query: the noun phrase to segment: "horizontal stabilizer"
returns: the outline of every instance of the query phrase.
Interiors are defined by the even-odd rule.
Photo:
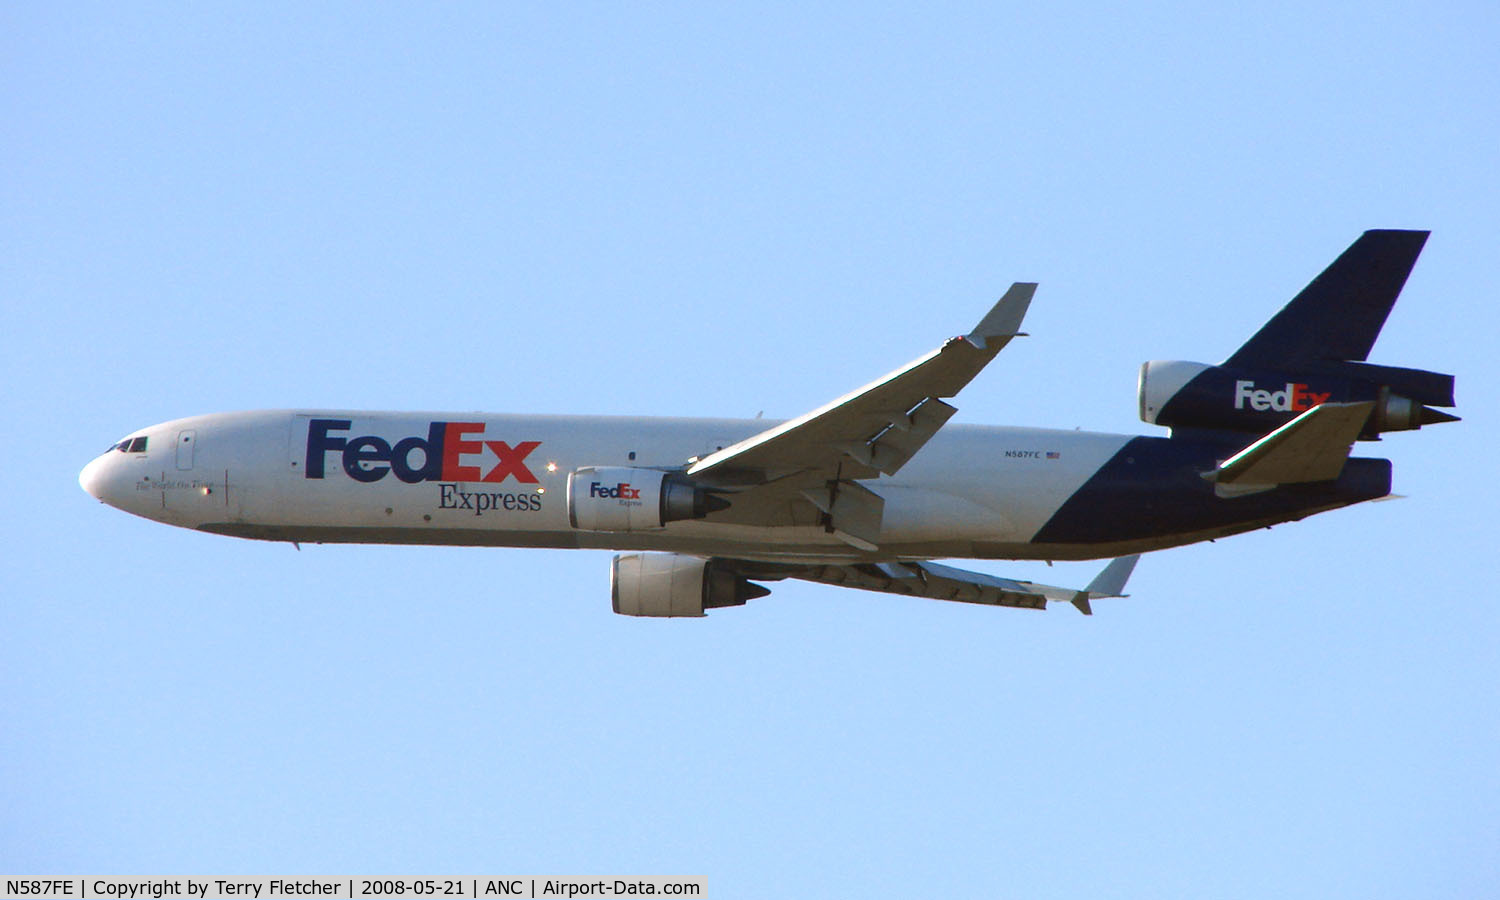
[[[1351,448],[1374,408],[1374,402],[1323,403],[1304,413],[1256,441],[1222,463],[1206,476],[1223,485],[1258,486],[1336,480],[1341,473]]]

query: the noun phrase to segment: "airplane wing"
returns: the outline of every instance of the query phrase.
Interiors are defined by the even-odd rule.
[[[845,526],[834,531],[854,545],[873,550],[883,500],[854,481],[896,473],[942,426],[957,410],[942,399],[954,397],[1016,335],[1037,286],[1033,283],[1015,283],[969,334],[951,339],[927,355],[827,405],[689,463],[685,474],[700,484],[729,491],[756,493],[750,506],[758,508],[799,495]],[[741,493],[733,501],[743,516],[750,498]],[[739,518],[733,510],[716,518],[731,521]]]
[[[927,562],[896,562],[842,565],[813,565],[805,566],[743,563],[745,577],[762,580],[787,577],[844,587],[944,600],[1015,608],[1044,609],[1048,602],[1069,602],[1086,615],[1092,615],[1090,600],[1111,597],[1124,597],[1123,589],[1140,556],[1133,555],[1112,560],[1086,588],[1079,590],[1014,580]]]

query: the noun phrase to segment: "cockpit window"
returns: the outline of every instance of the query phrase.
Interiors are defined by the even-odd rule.
[[[148,438],[144,436],[133,438],[129,443],[129,447],[127,452],[136,453],[141,453],[146,451]]]

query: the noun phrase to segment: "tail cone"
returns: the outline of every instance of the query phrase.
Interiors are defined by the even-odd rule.
[[[1429,407],[1423,406],[1419,413],[1419,425],[1423,426],[1448,422],[1461,421],[1460,417]]]

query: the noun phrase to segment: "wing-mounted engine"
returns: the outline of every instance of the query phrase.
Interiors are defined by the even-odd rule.
[[[614,556],[611,567],[611,589],[613,609],[617,614],[647,617],[702,617],[705,609],[744,605],[748,600],[768,595],[771,590],[753,583],[731,571],[721,561],[670,553],[631,553]]]
[[[1322,403],[1374,403],[1373,409],[1358,437],[1375,440],[1383,432],[1417,429],[1425,425],[1458,420],[1455,416],[1430,407],[1454,405],[1454,376],[1431,372],[1350,362],[1309,362],[1295,368],[1278,369],[1220,366],[1181,361],[1152,361],[1142,365],[1138,389],[1141,419],[1148,423],[1177,428],[1263,433],[1278,427]]]
[[[678,473],[635,467],[582,467],[569,474],[567,482],[567,503],[570,525],[581,530],[618,532],[661,529],[671,521],[703,518],[712,512],[729,507],[728,501],[693,483]]]

